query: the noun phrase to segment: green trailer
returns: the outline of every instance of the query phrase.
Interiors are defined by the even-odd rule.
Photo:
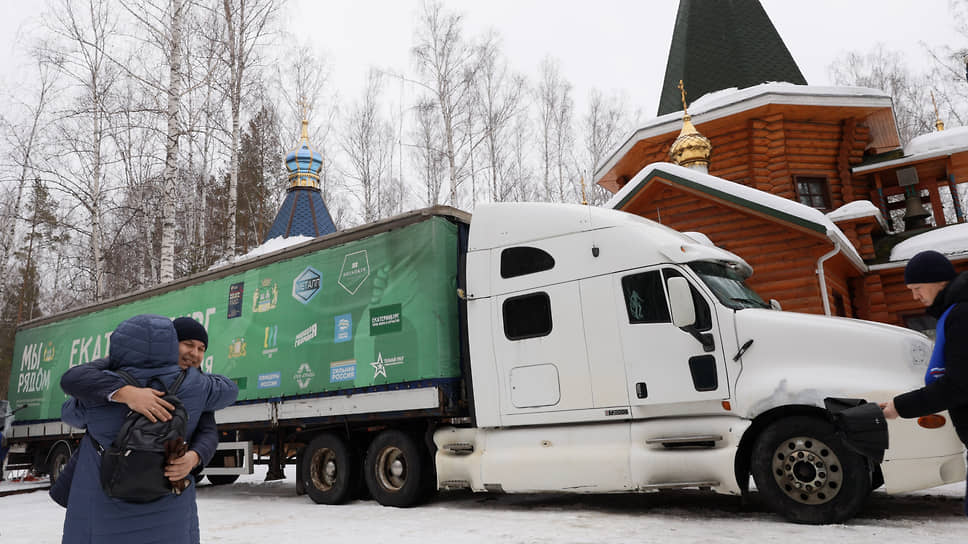
[[[8,431],[13,466],[29,465],[36,471],[56,474],[82,432],[59,422],[61,405],[67,398],[58,385],[66,369],[109,355],[111,331],[123,320],[141,313],[193,317],[207,328],[210,340],[201,369],[230,377],[240,386],[237,404],[215,414],[226,443],[207,472],[214,481],[251,470],[249,448],[279,453],[274,462],[281,471],[284,461],[320,432],[334,427],[349,433],[364,432],[376,422],[400,421],[422,431],[439,419],[465,416],[461,361],[459,269],[469,216],[453,208],[435,207],[326,236],[265,255],[218,268],[166,285],[24,324],[17,332],[9,393],[10,407],[18,410]]]

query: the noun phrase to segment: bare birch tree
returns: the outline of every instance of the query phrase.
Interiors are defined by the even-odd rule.
[[[573,102],[571,97],[572,85],[561,77],[558,62],[547,56],[542,62],[540,68],[541,77],[536,90],[536,94],[541,132],[541,150],[542,170],[545,196],[549,201],[566,202],[570,195],[566,195],[568,187],[567,163],[569,162],[572,142],[571,124],[572,120]]]
[[[381,75],[372,69],[368,74],[366,84],[361,101],[353,105],[346,119],[341,139],[341,147],[350,165],[345,175],[359,191],[350,191],[360,202],[363,222],[370,222],[384,216],[385,211],[381,208],[384,203],[382,189],[388,182],[387,177],[391,168],[393,145],[393,128],[389,121],[379,112],[382,87]]]
[[[461,130],[469,130],[465,123],[465,115],[470,96],[471,86],[466,82],[474,76],[474,49],[465,42],[462,35],[462,18],[459,14],[446,12],[439,2],[426,2],[418,22],[416,44],[412,50],[418,72],[427,79],[421,84],[431,92],[436,103],[435,110],[440,117],[442,132],[442,150],[447,161],[449,188],[448,204],[458,205],[458,190],[462,181],[467,175],[464,165],[475,141],[462,137]]]
[[[491,201],[496,202],[508,200],[514,188],[509,174],[511,147],[509,135],[513,120],[524,111],[523,99],[525,90],[525,80],[523,76],[512,74],[505,59],[501,55],[497,43],[497,36],[489,35],[480,47],[478,76],[476,89],[478,106],[484,135],[486,160],[489,174],[488,193]]]
[[[588,110],[582,121],[584,162],[581,174],[585,184],[585,193],[588,203],[592,205],[602,205],[610,195],[593,181],[594,173],[597,166],[604,158],[619,142],[626,132],[625,122],[629,118],[628,109],[623,99],[616,96],[606,98],[598,89],[593,89],[589,95]]]
[[[103,52],[110,50],[109,40],[118,34],[117,21],[106,0],[89,0],[83,1],[64,0],[49,14],[48,29],[58,42],[40,52],[77,90],[73,106],[61,114],[58,131],[59,156],[52,157],[44,169],[54,188],[74,198],[87,214],[87,222],[74,224],[76,229],[88,240],[88,257],[79,261],[78,265],[88,270],[90,300],[100,300],[105,294],[105,267],[103,221],[108,203],[108,188],[105,183],[108,163],[105,157],[109,139],[110,94],[119,77],[118,69]]]
[[[243,92],[251,78],[249,72],[257,66],[260,45],[264,45],[272,30],[271,26],[279,6],[275,0],[223,0],[223,12],[225,24],[225,54],[224,58],[229,70],[228,90],[227,94],[231,113],[228,210],[227,215],[228,256],[236,255],[236,218],[238,197],[239,155],[241,132],[241,115]]]

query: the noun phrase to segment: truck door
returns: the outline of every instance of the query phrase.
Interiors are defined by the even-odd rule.
[[[687,277],[692,292],[696,316],[695,332],[706,337],[706,346],[694,334],[672,325],[666,281],[671,277],[683,277],[682,273],[671,267],[656,267],[620,273],[614,276],[615,292],[620,298],[616,305],[624,357],[628,376],[628,390],[633,413],[638,412],[640,416],[649,415],[650,409],[644,413],[640,410],[665,404],[697,402],[728,398],[729,394],[724,352],[715,313],[711,311],[711,303],[696,287],[694,281]]]

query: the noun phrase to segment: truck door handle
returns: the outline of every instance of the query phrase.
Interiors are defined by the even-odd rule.
[[[642,399],[647,398],[648,395],[646,383],[642,382],[638,382],[635,386],[637,398]]]

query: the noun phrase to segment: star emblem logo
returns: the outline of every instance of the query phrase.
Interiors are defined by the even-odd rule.
[[[370,364],[375,370],[373,378],[375,379],[381,375],[385,378],[388,378],[386,370],[387,367],[401,365],[404,361],[402,356],[400,356],[384,359],[381,352],[379,351],[377,361],[371,362]]]

